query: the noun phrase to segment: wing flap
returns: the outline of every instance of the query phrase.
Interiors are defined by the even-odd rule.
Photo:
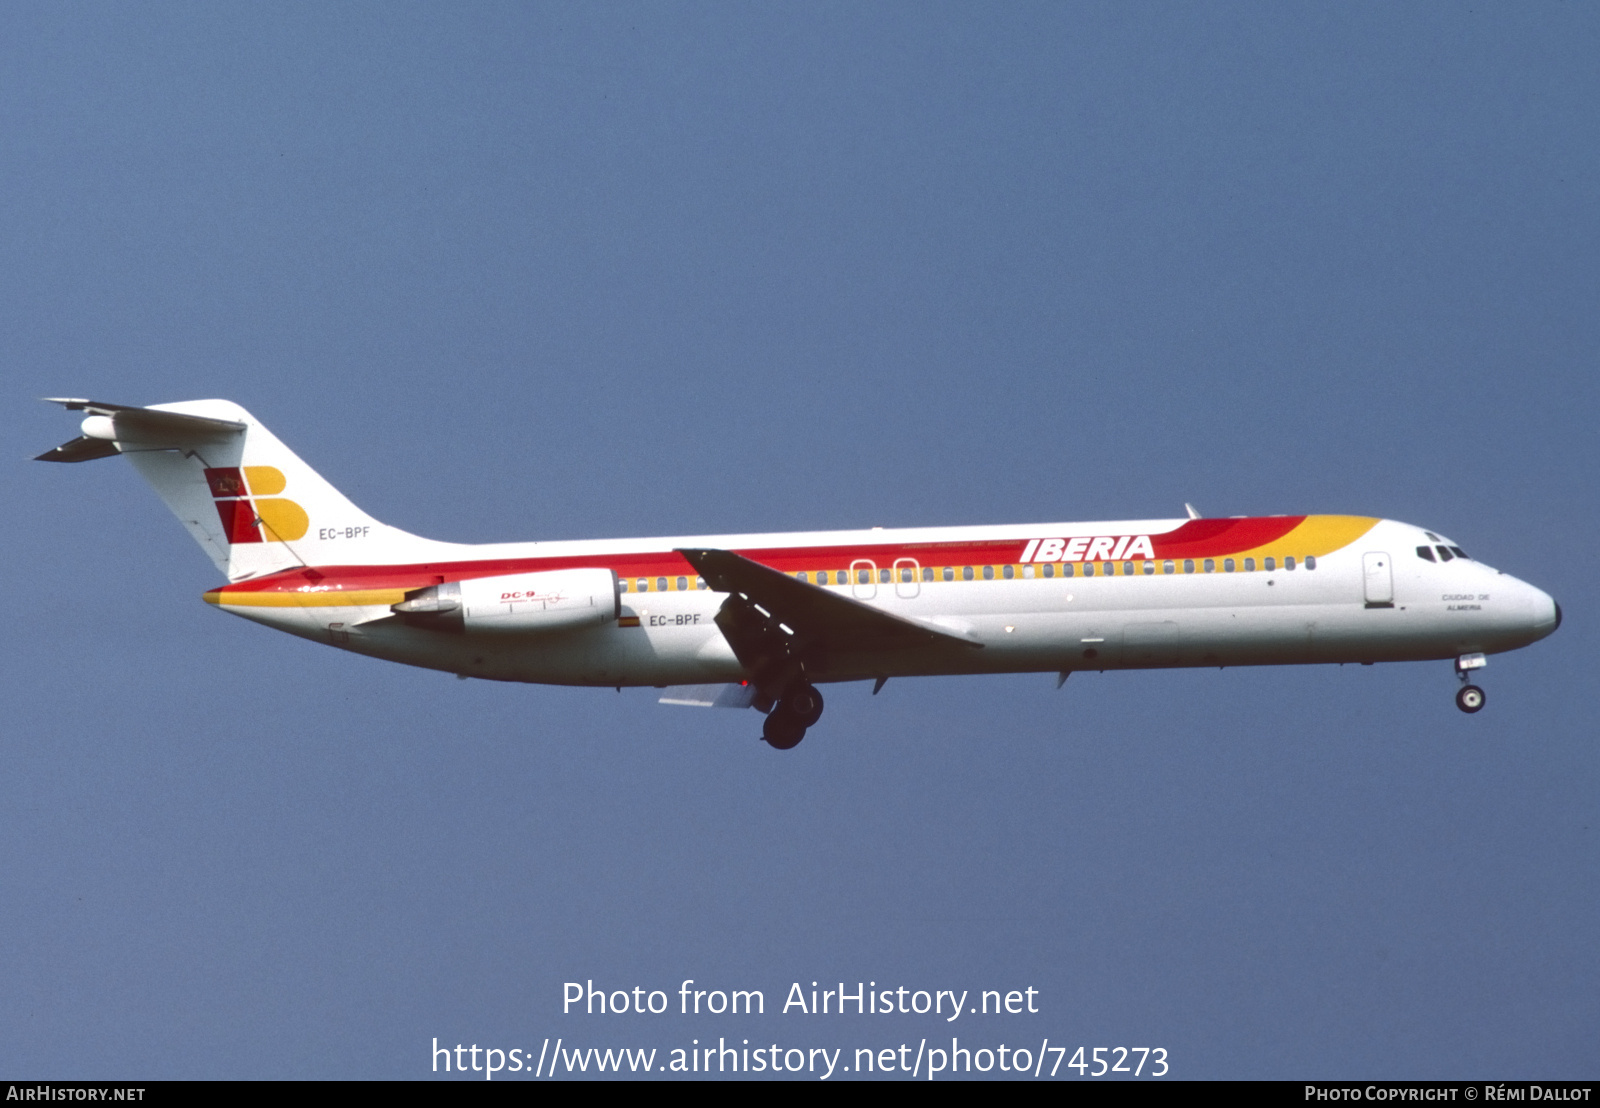
[[[730,708],[742,709],[752,707],[757,695],[755,686],[748,684],[709,684],[711,685],[669,686],[658,699],[659,703],[680,706]]]

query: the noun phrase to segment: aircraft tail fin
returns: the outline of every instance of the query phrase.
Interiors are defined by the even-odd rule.
[[[427,558],[452,544],[435,543],[379,523],[348,500],[242,408],[225,400],[203,400],[136,408],[79,399],[51,399],[71,410],[86,412],[81,436],[37,457],[40,461],[81,462],[122,453],[134,465],[231,582],[297,567],[344,563],[389,564]]]

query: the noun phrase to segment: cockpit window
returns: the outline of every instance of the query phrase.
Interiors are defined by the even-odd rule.
[[[1416,547],[1416,552],[1419,557],[1430,562],[1435,562],[1436,558],[1431,547],[1424,545]]]
[[[1439,542],[1439,537],[1433,533],[1424,531],[1427,538],[1434,542]]]
[[[1451,546],[1449,549],[1459,558],[1470,560],[1468,555],[1458,546]]]
[[[1443,545],[1438,545],[1436,549],[1442,562],[1447,562],[1453,559],[1454,556],[1449,548]]]

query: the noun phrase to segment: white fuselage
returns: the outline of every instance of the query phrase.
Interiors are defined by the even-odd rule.
[[[736,682],[748,676],[714,619],[726,597],[705,587],[671,552],[688,546],[725,548],[803,579],[867,605],[981,644],[983,649],[836,653],[811,668],[814,681],[943,674],[1444,659],[1522,647],[1554,631],[1560,612],[1546,592],[1463,556],[1427,562],[1415,550],[1445,545],[1419,527],[1373,519],[1359,538],[1333,549],[1251,559],[1162,557],[1161,541],[1188,521],[1162,521],[731,536],[461,547],[459,560],[404,567],[413,580],[374,586],[347,566],[314,583],[285,586],[271,604],[254,602],[251,582],[230,586],[229,610],[283,630],[388,660],[495,680],[605,686]],[[535,634],[470,633],[450,635],[406,625],[390,615],[393,602],[414,582],[577,563],[613,568],[623,585],[615,618],[594,626]],[[1122,561],[1032,563],[1014,552],[974,566],[973,545],[1026,552],[1030,540],[1073,535],[1155,535],[1155,556]]]

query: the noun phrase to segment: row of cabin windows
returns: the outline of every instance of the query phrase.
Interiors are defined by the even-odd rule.
[[[1457,557],[1462,559],[1471,560],[1460,546],[1449,546],[1441,544],[1431,548],[1426,545],[1418,546],[1415,551],[1419,557],[1430,562],[1436,562],[1434,551],[1436,550],[1438,555],[1437,562],[1448,562]]]
[[[1257,571],[1257,560],[1253,557],[1243,558],[1164,560],[1159,563],[1160,573],[1169,575],[1181,572],[1185,574],[1216,572],[1219,567],[1225,573]],[[1044,578],[1083,576],[1118,576],[1118,562],[1100,563],[1047,563],[1020,567],[1023,579]],[[997,579],[1014,579],[1018,574],[1014,566],[920,567],[920,581],[955,581],[958,570],[962,581]],[[664,577],[651,578],[619,579],[620,591],[641,593],[689,590],[689,578],[680,576],[675,579]],[[794,576],[802,583],[831,584],[850,585],[850,573],[844,570],[824,571],[799,571]],[[876,571],[878,583],[891,584],[897,573],[900,583],[913,583],[919,575],[912,567],[902,566],[895,570],[881,568]],[[1158,572],[1156,560],[1120,562],[1121,576],[1154,575]],[[856,585],[873,584],[873,569],[855,569]],[[1282,569],[1292,572],[1297,566],[1297,560],[1293,555],[1282,559]],[[1262,570],[1276,571],[1277,559],[1269,556],[1262,559]],[[1305,569],[1314,570],[1318,564],[1314,555],[1303,558]],[[695,577],[693,588],[703,591],[707,586],[703,578]],[[1448,561],[1450,556],[1440,547],[1441,555]],[[1457,556],[1467,557],[1457,549]]]
[[[1020,567],[1020,575],[1023,579],[1083,576],[1117,576],[1121,576],[1156,575],[1158,563],[1162,574],[1184,573],[1215,572],[1220,568],[1222,572],[1254,572],[1257,568],[1257,559],[1250,557],[1239,560],[1233,558],[1193,560],[1136,561],[1096,563],[1047,563]],[[962,581],[995,580],[997,575],[1003,580],[1018,577],[1018,566],[920,567],[920,578],[922,582],[954,581],[958,572]],[[842,585],[851,583],[849,572],[841,571],[815,571],[815,583],[821,585],[832,583]],[[917,579],[917,571],[910,567],[898,567],[899,582],[910,583]],[[855,571],[856,584],[872,584],[874,571],[863,568]],[[888,584],[894,581],[896,571],[882,568],[877,570],[878,583]],[[1262,568],[1268,572],[1278,569],[1277,558],[1267,557],[1262,560]],[[1293,571],[1297,565],[1297,558],[1290,556],[1283,559],[1283,569]],[[1308,555],[1301,563],[1308,569],[1316,569],[1316,558]],[[794,575],[802,582],[811,582],[813,575],[802,570]]]
[[[646,593],[653,591],[660,592],[668,591],[675,584],[675,591],[687,591],[689,587],[689,578],[680,576],[673,579],[662,577],[655,578],[653,588],[650,578],[636,578],[630,586],[630,579],[619,577],[619,590],[624,593],[631,591]],[[707,589],[706,581],[701,577],[694,577],[694,587],[697,591]]]

